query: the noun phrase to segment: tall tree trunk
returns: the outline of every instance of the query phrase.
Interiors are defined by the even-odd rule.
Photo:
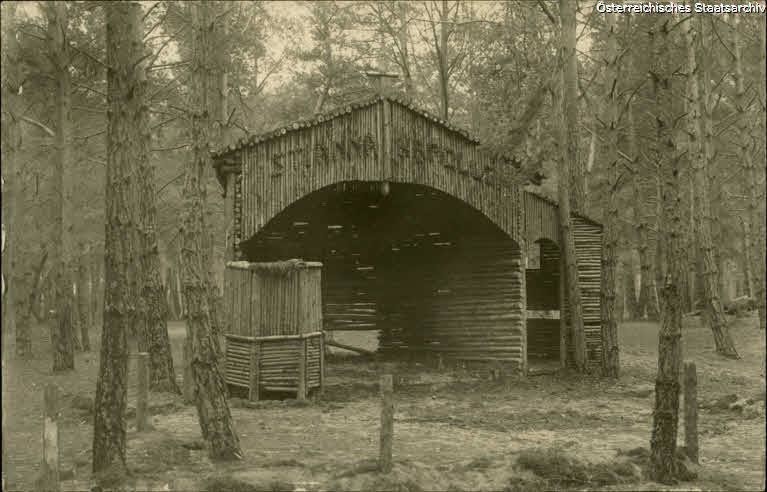
[[[69,70],[69,55],[67,34],[68,18],[66,2],[47,4],[46,9],[51,58],[55,62],[54,75],[56,88],[55,97],[55,113],[57,125],[55,138],[54,195],[56,213],[54,219],[54,240],[51,245],[54,272],[56,313],[58,321],[54,325],[52,341],[53,359],[53,372],[59,372],[74,369],[73,340],[74,335],[71,324],[72,307],[71,280],[66,261],[68,237],[70,233],[64,226],[66,211],[69,207],[66,198],[64,174],[71,171],[70,160],[70,136],[71,130],[69,118],[71,111],[71,76]]]
[[[448,0],[442,0],[441,4],[439,34],[438,65],[438,71],[440,86],[440,106],[442,118],[447,121],[449,118],[449,75],[448,64],[449,60],[448,51],[449,47],[448,43],[449,35]]]
[[[618,230],[618,208],[616,195],[618,191],[618,113],[619,76],[617,40],[615,14],[607,14],[605,18],[607,33],[607,45],[605,78],[608,89],[604,122],[608,125],[605,131],[607,175],[607,190],[605,222],[603,232],[601,307],[602,375],[610,377],[618,377],[620,367],[617,334],[617,322],[615,309],[616,301]]]
[[[747,249],[750,253],[752,268],[749,264],[745,269],[748,275],[749,292],[752,293],[757,303],[761,328],[765,329],[765,255],[762,228],[758,225],[765,223],[760,208],[764,207],[764,198],[760,193],[759,177],[753,155],[754,143],[760,141],[760,137],[754,138],[753,127],[758,126],[753,124],[755,119],[751,116],[745,92],[745,87],[739,26],[740,20],[737,16],[733,16],[734,30],[733,28],[734,75],[736,87],[735,106],[738,113],[738,134],[739,140],[736,146],[739,161],[744,169],[747,181],[747,200],[748,215],[742,226],[749,224],[747,235],[748,241]],[[764,104],[764,81],[762,81],[762,92],[759,99],[759,103]],[[764,50],[760,50],[762,63],[765,55]],[[760,109],[763,116],[765,110],[763,105]],[[762,39],[761,48],[766,40]],[[753,283],[750,279],[753,272]],[[764,33],[764,24],[761,29]]]
[[[227,22],[216,22],[213,27],[214,45],[212,56],[212,81],[215,87],[214,96],[210,100],[210,112],[219,124],[213,126],[213,139],[220,148],[229,142],[231,130],[228,124],[229,109],[228,100],[228,69],[230,62]],[[206,235],[207,243],[205,264],[208,268],[207,274],[209,302],[211,314],[211,329],[216,350],[221,354],[221,344],[223,337],[223,308],[216,273],[221,266],[225,265],[225,249],[219,255],[215,246],[215,234],[211,232]],[[227,2],[219,4],[218,9],[227,8]],[[206,173],[211,170],[206,169]]]
[[[638,306],[635,280],[637,275],[635,267],[635,260],[633,251],[629,251],[629,258],[624,264],[623,276],[625,299],[625,309],[628,319],[633,320],[641,319],[641,315],[638,312]]]
[[[764,254],[767,249],[767,230],[764,225],[767,213],[765,209],[765,200],[763,199],[755,209],[758,220],[754,222],[752,217],[752,228],[759,230],[755,234],[757,238],[758,265],[756,266],[757,284],[756,290],[760,328],[765,330],[767,322],[767,271],[767,259]],[[764,164],[767,159],[767,143],[764,138],[767,133],[767,50],[760,50],[760,114],[758,132],[755,137],[761,144],[762,179],[765,179],[764,170]],[[760,46],[764,47],[767,43],[767,26],[764,22],[760,22]],[[754,203],[753,197],[750,202]]]
[[[651,253],[649,235],[649,216],[647,209],[651,206],[648,201],[647,186],[649,167],[637,149],[633,108],[633,103],[629,103],[627,111],[627,118],[629,130],[628,137],[628,147],[634,163],[633,184],[634,204],[633,208],[637,248],[640,271],[640,283],[637,303],[638,319],[646,317],[650,320],[658,320],[657,305],[654,301],[652,290],[654,286],[652,271],[653,256]]]
[[[137,326],[145,349],[149,354],[149,380],[151,390],[180,393],[175,376],[172,355],[167,326],[168,306],[161,275],[161,266],[156,225],[157,221],[155,170],[149,159],[149,149],[151,137],[149,131],[149,114],[145,103],[141,101],[142,106],[137,114],[138,137],[140,144],[137,149],[138,167],[140,248],[141,252],[139,282],[140,293],[137,316]],[[145,68],[143,64],[137,71],[137,85],[142,87],[142,95],[145,91],[146,81]]]
[[[708,105],[708,87],[710,83],[704,70],[700,80],[700,68],[697,62],[696,47],[703,39],[696,39],[693,21],[687,22],[686,42],[690,80],[688,85],[690,93],[689,97],[692,119],[691,139],[695,153],[694,160],[695,164],[694,172],[700,218],[697,238],[703,269],[704,303],[708,313],[707,319],[714,336],[717,353],[728,357],[739,358],[728,329],[720,297],[718,267],[714,252],[712,234],[712,221],[710,203],[709,165],[711,156],[706,148],[711,146],[712,126],[707,120],[711,117]],[[699,18],[701,29],[699,36],[703,36],[703,16]],[[703,85],[703,95],[699,90],[699,79]],[[701,95],[705,101],[705,107],[701,102]]]
[[[143,35],[141,6],[136,2],[110,2],[105,5],[106,12],[107,86],[108,121],[107,132],[107,171],[105,249],[105,295],[99,373],[96,391],[93,446],[93,471],[97,472],[114,465],[124,469],[126,462],[126,426],[125,413],[127,405],[128,333],[134,329],[140,276],[136,266],[140,260],[140,234],[137,209],[139,201],[138,184],[135,179],[139,171],[138,164],[147,150],[144,129],[139,126],[147,109],[145,103],[145,85],[142,81],[140,61],[144,55],[142,39]]]
[[[22,139],[19,123],[20,100],[19,93],[23,78],[17,35],[16,18],[17,3],[9,2],[3,4],[3,43],[2,56],[3,60],[2,95],[2,154],[3,198],[2,217],[4,232],[6,238],[5,249],[2,254],[3,278],[6,291],[3,298],[2,329],[2,349],[15,345],[16,355],[23,358],[31,356],[32,350],[29,319],[25,317],[26,311],[25,306],[27,282],[24,275],[20,275],[21,266],[16,257],[16,230],[19,208],[17,201],[21,198],[20,175],[20,167],[17,161]],[[16,337],[12,342],[9,337]]]
[[[658,372],[655,387],[655,405],[651,444],[650,478],[663,484],[673,482],[677,473],[676,449],[679,411],[681,352],[681,330],[682,318],[680,289],[682,273],[680,234],[680,160],[674,140],[675,123],[677,119],[673,113],[672,76],[668,58],[670,42],[669,25],[674,19],[670,16],[658,16],[650,32],[653,60],[650,75],[653,91],[656,132],[652,147],[652,157],[663,172],[661,234],[666,254],[666,274],[662,292],[663,296],[658,355]]]
[[[186,320],[188,341],[194,385],[194,397],[203,438],[208,442],[211,459],[241,459],[241,450],[227,401],[223,378],[218,367],[216,351],[212,342],[208,292],[206,286],[206,267],[203,263],[205,255],[203,250],[204,226],[204,184],[205,168],[210,165],[208,132],[210,128],[207,99],[209,94],[210,48],[209,36],[210,26],[209,5],[202,3],[190,4],[194,31],[194,40],[191,69],[192,77],[190,92],[190,102],[192,157],[186,164],[183,193],[184,209],[180,235],[183,290],[187,312]]]
[[[408,97],[413,97],[414,90],[410,65],[410,56],[409,45],[408,26],[409,22],[408,15],[409,7],[407,2],[398,2],[399,23],[398,40],[402,71],[403,75],[405,92]]]
[[[566,142],[569,164],[568,182],[570,189],[570,207],[574,213],[585,212],[586,195],[585,190],[585,175],[582,163],[579,158],[578,137],[579,122],[578,109],[578,63],[576,53],[576,30],[577,26],[576,17],[576,0],[560,0],[560,9],[562,36],[561,44],[563,68],[563,112],[566,136]]]
[[[574,363],[577,371],[585,371],[587,362],[586,355],[585,336],[575,243],[571,221],[571,205],[577,212],[583,205],[583,186],[573,169],[578,167],[577,122],[577,81],[577,60],[575,60],[575,0],[560,0],[560,9],[562,26],[561,53],[562,58],[561,91],[561,108],[560,133],[561,149],[558,185],[559,215],[562,242],[566,271],[564,276],[567,283],[570,323],[574,353]]]
[[[744,253],[741,265],[743,272],[743,295],[754,298],[752,266],[753,263],[752,258],[751,229],[747,220],[742,218],[741,222],[741,226],[743,234],[742,242],[742,246]]]
[[[90,305],[88,285],[88,275],[85,256],[79,256],[77,266],[77,302],[80,328],[81,332],[80,340],[83,351],[90,351],[90,326],[89,307]]]
[[[657,319],[657,314],[654,309],[654,305],[651,301],[651,257],[649,253],[648,238],[649,230],[645,184],[648,166],[644,159],[643,154],[639,152],[637,142],[637,128],[634,115],[634,103],[633,98],[626,104],[627,132],[627,151],[633,162],[632,184],[633,194],[633,222],[635,226],[635,242],[638,255],[639,269],[639,293],[636,304],[635,319],[643,319],[646,314],[649,319]],[[633,55],[630,50],[627,54],[627,71],[631,71],[633,67]],[[627,29],[630,29],[630,17],[626,16]]]

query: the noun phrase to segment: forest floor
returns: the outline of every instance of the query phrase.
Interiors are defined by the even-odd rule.
[[[618,381],[564,374],[491,381],[485,375],[408,363],[397,364],[395,371],[405,379],[395,389],[396,410],[393,471],[385,476],[375,471],[380,413],[377,383],[381,368],[374,360],[335,357],[328,361],[325,394],[320,402],[299,402],[291,400],[250,403],[233,398],[232,411],[245,457],[236,463],[211,463],[200,448],[200,432],[194,407],[184,405],[172,395],[151,394],[152,430],[138,434],[129,419],[127,459],[131,476],[101,477],[101,485],[132,490],[307,490],[540,490],[544,489],[659,490],[763,490],[765,483],[765,333],[757,328],[756,317],[734,320],[730,328],[743,359],[729,360],[715,356],[712,337],[697,318],[685,318],[684,359],[696,361],[698,371],[700,462],[697,479],[668,487],[650,482],[641,476],[641,447],[649,448],[657,354],[657,323],[623,323],[620,328],[622,374]],[[60,386],[63,397],[60,425],[63,490],[87,490],[95,483],[89,469],[93,419],[87,404],[95,393],[98,351],[76,355],[76,372],[53,376],[50,369],[50,354],[40,349],[33,360],[7,360],[3,369],[4,448],[7,460],[3,473],[7,490],[31,490],[40,461],[42,386],[52,381]],[[180,346],[185,332],[182,323],[171,323],[170,330],[176,364],[180,369]],[[129,391],[130,407],[135,401],[132,385]]]

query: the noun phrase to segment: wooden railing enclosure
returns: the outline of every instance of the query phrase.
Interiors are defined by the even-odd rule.
[[[322,327],[321,282],[321,263],[292,260],[266,263],[229,262],[225,273],[226,349],[226,382],[233,386],[247,388],[249,399],[258,400],[261,391],[295,391],[299,399],[304,399],[312,388],[321,388],[324,369],[324,341]]]

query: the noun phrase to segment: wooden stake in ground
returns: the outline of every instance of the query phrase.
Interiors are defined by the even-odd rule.
[[[387,473],[391,471],[392,467],[393,422],[394,418],[393,387],[393,378],[391,374],[381,375],[380,385],[382,401],[381,416],[379,468],[381,472]]]
[[[44,390],[43,415],[43,430],[42,434],[43,452],[40,475],[36,484],[36,489],[48,491],[60,489],[59,480],[59,442],[58,419],[58,407],[59,401],[58,388],[52,384],[47,384]]]
[[[206,169],[210,167],[209,142],[210,116],[207,101],[209,93],[211,44],[209,38],[211,23],[215,21],[206,2],[187,3],[191,15],[193,31],[190,98],[189,102],[190,132],[192,150],[191,155],[185,166],[184,186],[182,194],[184,206],[180,235],[181,249],[181,273],[186,314],[187,337],[190,351],[190,365],[194,383],[194,393],[199,422],[203,438],[209,443],[209,451],[211,459],[240,459],[242,455],[227,400],[223,377],[218,367],[217,352],[212,340],[207,275],[208,270],[204,264],[205,253],[203,249],[204,239],[204,196]]]
[[[124,468],[126,460],[126,422],[128,362],[127,337],[135,322],[136,297],[138,291],[136,266],[138,262],[137,190],[135,181],[142,143],[140,139],[141,131],[135,123],[143,118],[137,114],[145,110],[145,85],[140,82],[140,61],[144,55],[142,39],[143,34],[141,6],[135,2],[110,2],[105,4],[106,15],[107,87],[107,140],[105,258],[104,307],[99,371],[94,407],[93,472],[101,471],[114,464]]]
[[[682,313],[681,294],[683,272],[681,244],[681,187],[680,183],[681,161],[674,138],[675,126],[680,119],[674,112],[675,105],[672,89],[672,70],[669,66],[668,50],[671,43],[669,28],[674,21],[673,17],[659,16],[650,30],[653,52],[653,63],[649,73],[653,91],[656,131],[652,144],[651,155],[662,177],[661,190],[662,215],[659,222],[663,248],[666,253],[666,276],[662,291],[663,296],[658,354],[658,371],[655,387],[655,403],[651,441],[650,478],[661,483],[673,483],[677,474],[676,449],[679,412]]]
[[[685,362],[684,367],[684,402],[685,424],[685,448],[687,456],[695,463],[699,463],[698,431],[697,428],[697,412],[698,408],[697,393],[697,379],[696,366],[694,362]]]
[[[136,418],[136,429],[140,432],[148,429],[148,400],[149,378],[149,354],[145,352],[137,353],[137,375],[138,383],[137,387]]]

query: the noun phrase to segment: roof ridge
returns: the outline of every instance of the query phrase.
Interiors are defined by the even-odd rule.
[[[351,113],[353,110],[370,106],[380,101],[387,100],[398,104],[428,119],[476,144],[480,143],[479,139],[464,129],[456,126],[413,103],[412,98],[378,93],[374,95],[359,98],[306,118],[298,119],[288,123],[280,123],[271,130],[256,134],[251,134],[246,137],[242,137],[234,143],[222,146],[218,149],[211,151],[212,157],[219,157],[227,153],[241,149],[247,145],[253,145],[300,129],[312,127],[345,114]]]

